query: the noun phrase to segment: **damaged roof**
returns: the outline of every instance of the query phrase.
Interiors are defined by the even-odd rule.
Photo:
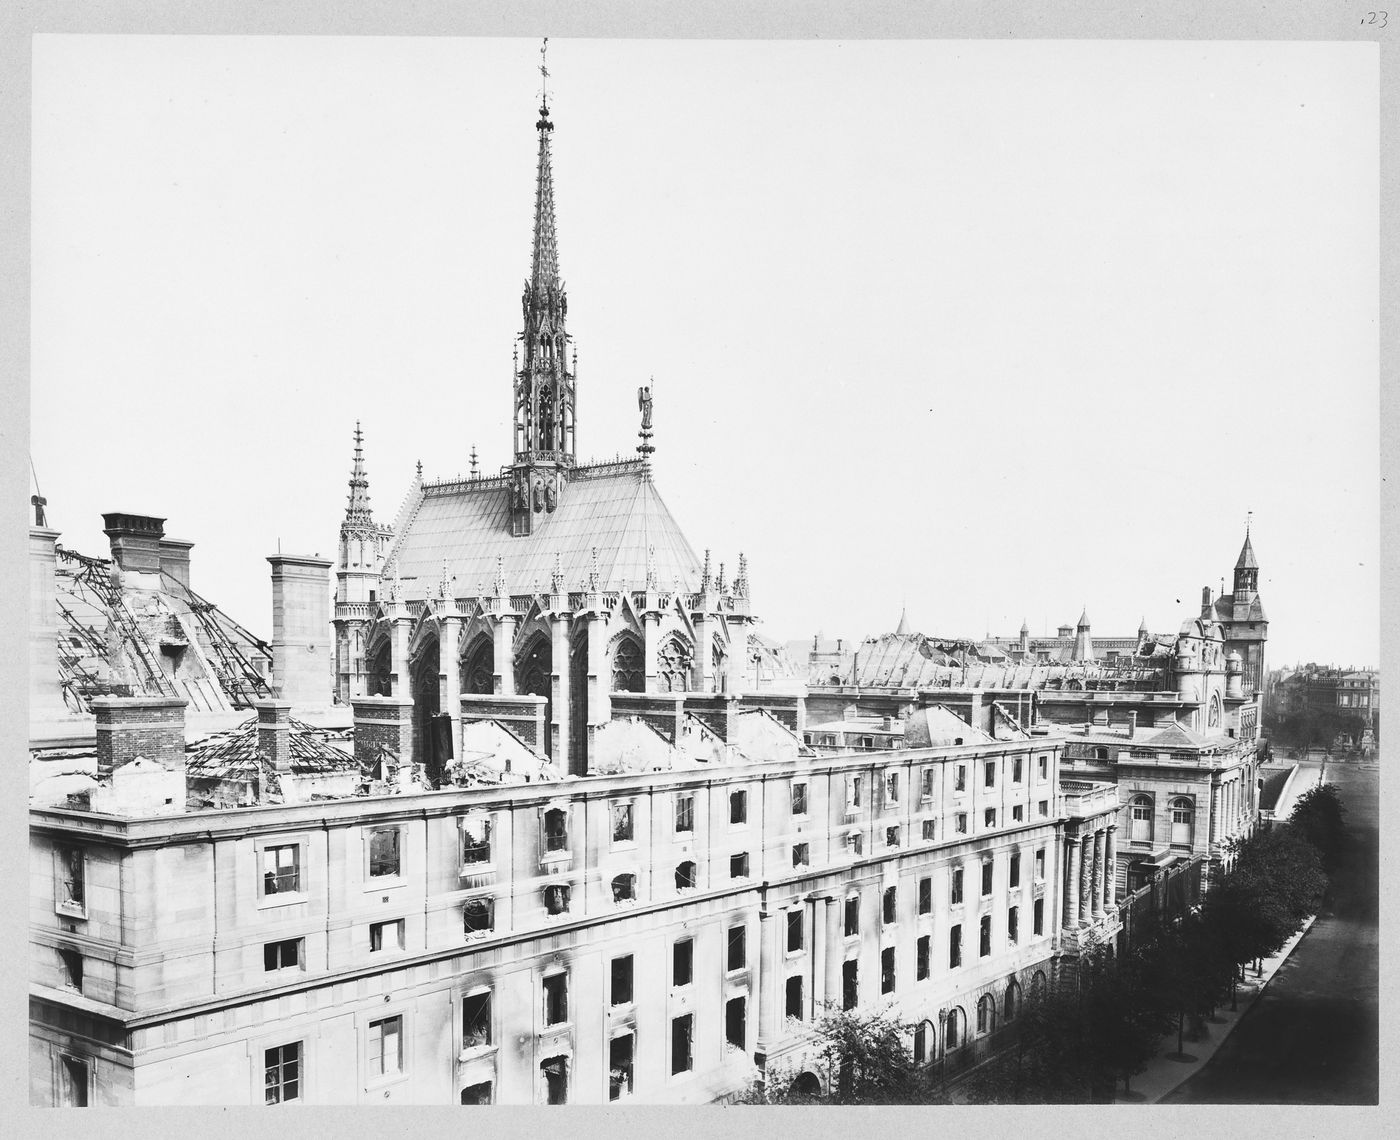
[[[218,777],[240,772],[255,772],[264,758],[260,754],[257,718],[251,718],[234,729],[211,735],[189,746],[186,759],[186,771],[188,775]],[[288,735],[291,771],[300,775],[358,770],[358,765],[351,753],[330,742],[324,731],[292,718]]]

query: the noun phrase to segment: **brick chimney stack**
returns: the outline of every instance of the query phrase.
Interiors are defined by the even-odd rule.
[[[277,772],[291,772],[290,727],[290,702],[275,700],[259,700],[254,702],[258,717],[257,733],[259,750],[267,757]]]
[[[113,559],[121,570],[157,573],[161,570],[161,550],[165,519],[121,512],[103,514],[104,533],[109,537]]]
[[[187,702],[176,698],[158,697],[94,698],[92,706],[96,719],[97,765],[99,777],[106,777],[138,757],[157,763],[168,770],[183,770],[185,759],[184,713]]]

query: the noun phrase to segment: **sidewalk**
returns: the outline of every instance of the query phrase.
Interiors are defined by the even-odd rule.
[[[1162,1039],[1161,1050],[1149,1063],[1144,1072],[1132,1078],[1130,1094],[1124,1095],[1120,1086],[1115,1097],[1115,1103],[1155,1103],[1170,1093],[1207,1063],[1253,1004],[1314,922],[1316,917],[1308,919],[1303,928],[1286,943],[1277,954],[1262,961],[1262,975],[1256,978],[1251,969],[1246,968],[1246,980],[1238,986],[1238,1009],[1231,1012],[1228,1002],[1205,1025],[1206,1034],[1198,1040],[1185,1039],[1182,1055],[1176,1053],[1177,1037],[1175,1031]],[[1174,1059],[1180,1055],[1191,1060]]]

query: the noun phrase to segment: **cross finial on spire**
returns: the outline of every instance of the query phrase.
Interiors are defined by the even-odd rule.
[[[548,115],[547,100],[547,81],[549,74],[547,67],[547,51],[548,37],[544,37],[540,48],[541,62],[539,69],[542,77],[541,84],[541,115]]]
[[[1247,510],[1246,529],[1246,535],[1249,536],[1250,531],[1252,524],[1252,510]]]
[[[417,477],[421,482],[422,476],[422,463],[420,458],[416,464],[416,473]]]

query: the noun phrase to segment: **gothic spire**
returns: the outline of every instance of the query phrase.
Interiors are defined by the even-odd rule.
[[[522,296],[523,329],[519,337],[521,350],[514,361],[513,398],[514,464],[510,531],[519,537],[533,532],[532,514],[554,509],[575,459],[575,380],[569,365],[569,337],[566,331],[567,300],[559,269],[550,140],[554,127],[549,115],[547,86],[542,84],[539,112],[535,204],[530,270]],[[548,78],[543,46],[541,71],[544,81]]]
[[[348,527],[359,527],[372,528],[373,524],[368,486],[363,457],[363,436],[360,423],[357,419],[354,435],[355,446],[353,455],[352,470],[350,475],[348,503],[344,525]]]

